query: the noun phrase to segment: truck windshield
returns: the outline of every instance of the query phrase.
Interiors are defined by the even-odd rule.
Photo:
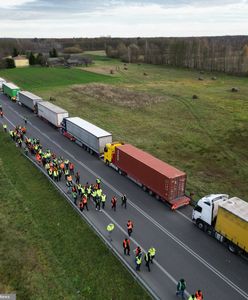
[[[202,212],[202,207],[201,207],[197,205],[194,209],[194,210],[198,212]]]

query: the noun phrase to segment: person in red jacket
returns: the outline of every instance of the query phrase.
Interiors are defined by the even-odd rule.
[[[198,292],[197,290],[195,294],[196,300],[203,300],[203,294],[201,290],[198,290]]]
[[[130,255],[130,240],[127,238],[126,237],[123,241],[124,256],[125,255],[131,256]]]
[[[131,236],[133,229],[133,222],[129,220],[128,219],[127,226],[128,235]]]
[[[115,212],[116,210],[117,198],[114,196],[113,195],[111,202],[112,205],[111,209],[114,209]]]

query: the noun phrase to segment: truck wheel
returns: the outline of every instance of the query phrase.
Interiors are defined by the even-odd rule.
[[[237,248],[234,244],[230,243],[228,243],[228,247],[229,251],[235,254],[237,253]]]
[[[160,196],[158,195],[157,195],[154,197],[158,200],[160,200]]]
[[[119,169],[118,172],[121,176],[123,174],[122,171],[122,170]]]
[[[197,226],[200,230],[204,230],[204,226],[205,227],[203,222],[199,221],[197,222]]]
[[[149,191],[149,195],[152,196],[153,194],[153,193],[150,189]]]
[[[143,185],[142,187],[143,191],[147,192],[145,191],[147,191],[147,187]]]
[[[109,161],[107,160],[106,159],[105,163],[108,167],[109,165]]]
[[[90,149],[90,154],[93,155],[93,151],[94,150]]]

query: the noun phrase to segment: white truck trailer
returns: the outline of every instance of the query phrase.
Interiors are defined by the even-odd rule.
[[[37,102],[40,102],[44,100],[40,97],[30,92],[26,91],[20,91],[18,95],[18,101],[23,105],[29,108],[35,112],[37,112]]]
[[[2,88],[3,83],[6,83],[6,80],[0,77],[0,91],[2,91],[2,90],[3,86]]]
[[[51,103],[47,101],[39,101],[41,102],[37,102],[38,114],[38,116],[46,120],[53,125],[58,128],[59,127],[61,127],[61,123],[63,119],[69,117],[69,113],[65,110],[62,108]]]
[[[192,213],[192,220],[199,228],[215,238],[222,243],[226,244],[230,251],[236,253],[244,253],[248,254],[248,203],[245,201],[236,197],[229,198],[229,196],[225,194],[213,194],[204,197],[198,201],[198,202]]]
[[[91,153],[91,154],[95,153],[100,157],[104,152],[105,145],[108,143],[112,143],[112,134],[96,126],[89,122],[78,117],[72,117],[70,118],[65,118],[62,123],[62,134],[72,140],[77,142],[81,146]]]

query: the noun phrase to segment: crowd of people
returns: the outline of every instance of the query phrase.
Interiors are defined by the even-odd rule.
[[[85,185],[81,183],[79,171],[75,172],[75,167],[73,163],[67,159],[65,159],[61,156],[57,156],[55,153],[48,149],[43,149],[39,139],[33,138],[28,138],[26,135],[26,127],[17,125],[13,130],[9,130],[10,137],[15,142],[17,147],[24,147],[24,151],[27,156],[32,155],[39,165],[45,169],[49,177],[56,182],[65,181],[67,192],[71,197],[73,202],[82,212],[85,210],[89,211],[88,201],[92,200],[95,206],[95,209],[100,212],[105,209],[106,199],[107,199],[106,194],[103,193],[101,185],[101,179],[97,177],[95,183],[89,184],[87,181]],[[156,249],[152,247],[145,253],[143,253],[141,248],[137,246],[134,251],[136,272],[141,270],[142,260],[144,258],[146,269],[150,272],[156,253]],[[134,226],[132,221],[128,219],[127,226],[127,231],[128,237],[125,237],[122,244],[123,245],[124,255],[130,256],[130,239]],[[182,299],[185,299],[186,283],[184,279],[180,279],[177,285],[176,295],[181,296]],[[189,300],[203,300],[203,294],[201,290],[198,290],[187,299]],[[116,211],[117,203],[117,196],[113,196],[111,200],[111,210]],[[112,241],[111,234],[116,226],[112,223],[107,226],[107,230],[109,234],[110,241]],[[127,208],[127,198],[124,193],[121,198],[121,207]],[[7,133],[7,127],[4,123],[3,128]]]

